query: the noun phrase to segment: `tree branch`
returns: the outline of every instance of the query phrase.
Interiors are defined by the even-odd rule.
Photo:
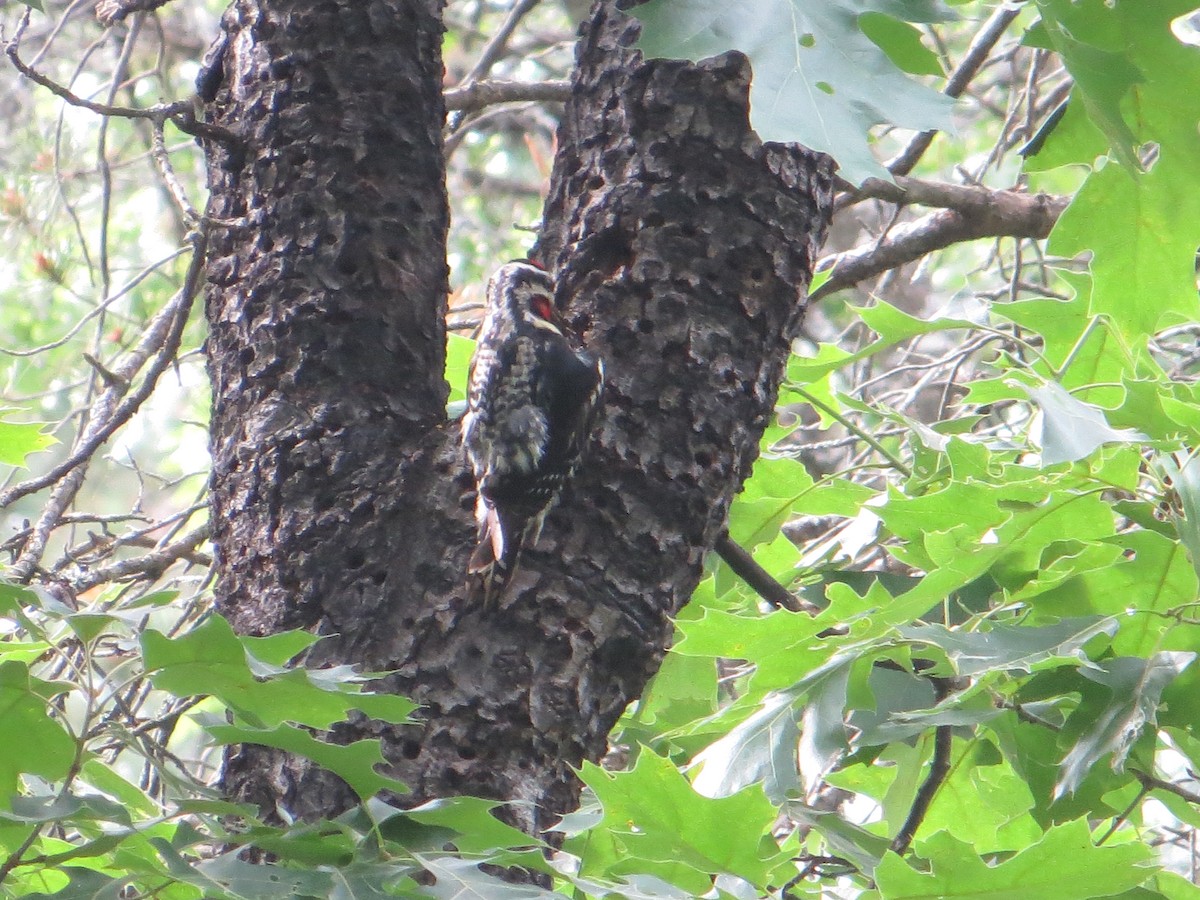
[[[1067,204],[1068,198],[1038,193],[1033,195],[1007,190],[996,191],[974,186],[945,184],[900,178],[895,185],[872,178],[862,187],[863,194],[898,203],[916,203],[938,207],[942,210],[898,226],[882,241],[824,258],[819,264],[818,271],[833,269],[833,274],[810,298],[816,300],[957,243],[989,237],[1046,238]]]
[[[523,82],[503,80],[486,80],[446,90],[444,94],[447,110],[468,112],[503,103],[536,101],[541,102],[565,102],[570,96],[570,82],[565,80],[541,82]]]
[[[912,204],[935,208],[955,209],[970,215],[1008,217],[1028,215],[1027,206],[1047,202],[1065,208],[1068,198],[1042,194],[1031,194],[1015,190],[996,190],[978,185],[955,184],[900,176],[893,181],[872,178],[867,180],[856,192],[859,199],[879,199],[903,205]]]
[[[934,748],[928,775],[918,790],[906,821],[891,842],[890,849],[902,857],[910,846],[938,791],[950,772],[952,733],[952,726],[940,725],[935,729]],[[944,679],[935,678],[931,680],[940,699],[944,698],[947,692]]]
[[[1200,794],[1190,790],[1172,782],[1161,779],[1130,766],[1130,773],[1148,790],[1160,790],[1171,793],[1194,805],[1200,806]]]
[[[477,81],[486,76],[503,55],[507,48],[510,39],[518,24],[541,0],[519,0],[514,5],[500,27],[485,46],[476,63],[460,83],[460,90],[469,90]],[[456,132],[463,124],[464,114],[461,112],[451,118],[448,129],[450,133]]]
[[[733,540],[726,531],[719,537],[714,548],[717,553],[733,572],[769,603],[776,607],[787,609],[794,612],[807,612],[815,615],[819,610],[794,595],[765,569],[754,560],[752,555],[744,548]]]

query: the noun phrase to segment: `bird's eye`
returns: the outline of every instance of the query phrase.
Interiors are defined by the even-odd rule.
[[[540,318],[544,320],[551,321],[555,318],[555,312],[553,302],[548,296],[539,294],[534,296],[531,303],[532,311]]]

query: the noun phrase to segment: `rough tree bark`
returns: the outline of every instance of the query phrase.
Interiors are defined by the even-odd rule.
[[[208,118],[243,138],[242,146],[209,145],[216,216],[249,220],[220,234],[210,264],[209,353],[214,385],[214,539],[219,551],[217,601],[239,630],[256,634],[304,626],[328,635],[307,660],[394,671],[386,685],[424,704],[422,725],[396,728],[359,720],[338,731],[335,740],[380,737],[392,772],[414,791],[403,803],[462,792],[518,802],[510,816],[531,832],[576,803],[578,786],[569,767],[603,754],[608,729],[657,668],[671,633],[670,616],[686,601],[758,450],[831,208],[832,163],[799,147],[763,146],[747,127],[748,65],[734,54],[703,64],[645,60],[629,48],[637,25],[604,0],[584,30],[537,254],[559,274],[561,301],[609,371],[604,412],[583,470],[564,495],[499,610],[486,611],[464,600],[464,565],[472,543],[471,499],[454,423],[445,423],[441,371],[445,285],[438,0],[238,0],[225,18],[226,42]],[[354,800],[337,778],[273,752],[247,746],[227,759],[226,786],[234,796],[300,817],[324,816]]]

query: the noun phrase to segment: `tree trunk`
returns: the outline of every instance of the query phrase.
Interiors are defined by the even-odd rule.
[[[436,0],[347,0],[326,4],[240,0],[224,20],[229,38],[209,119],[247,139],[245,149],[209,146],[216,216],[250,220],[219,235],[210,264],[209,352],[214,384],[213,495],[219,605],[240,631],[254,633],[306,626],[329,636],[310,653],[309,664],[349,663],[392,672],[385,684],[424,705],[422,725],[397,728],[361,720],[338,730],[335,740],[381,737],[391,773],[414,791],[403,803],[462,793],[520,801],[512,817],[531,833],[577,802],[578,785],[569,767],[604,753],[607,731],[658,667],[671,634],[671,616],[687,600],[754,458],[770,412],[831,206],[832,162],[800,148],[762,145],[747,127],[748,65],[738,54],[707,62],[647,61],[629,47],[637,27],[609,2],[599,3],[581,41],[538,253],[556,271],[569,314],[607,365],[606,404],[586,458],[496,611],[465,600],[465,562],[472,545],[471,497],[454,424],[444,422],[443,348],[445,207],[440,150],[440,27]],[[336,777],[271,751],[246,746],[227,760],[226,786],[234,796],[303,818],[326,815],[354,800]]]

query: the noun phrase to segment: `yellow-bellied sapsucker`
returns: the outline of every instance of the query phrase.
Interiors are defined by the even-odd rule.
[[[469,572],[480,580],[485,603],[497,599],[514,572],[522,550],[538,541],[545,515],[573,469],[588,433],[602,385],[602,364],[573,345],[570,334],[554,302],[554,285],[549,273],[526,261],[513,261],[500,268],[488,284],[484,321],[471,364],[467,410],[462,421],[462,438],[477,487],[478,544],[469,562]]]

